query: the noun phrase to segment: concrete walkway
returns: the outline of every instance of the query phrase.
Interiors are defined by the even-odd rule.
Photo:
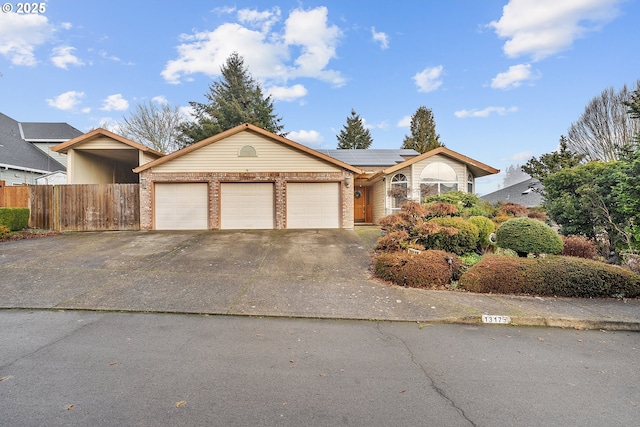
[[[510,324],[598,329],[640,331],[640,300],[546,298],[479,294],[463,292],[421,290],[389,285],[373,278],[370,269],[369,252],[379,234],[379,229],[362,227],[355,230],[218,231],[192,232],[124,232],[70,233],[52,237],[0,243],[0,309],[59,309],[155,312],[377,320],[447,323],[482,323],[482,315],[509,316]]]

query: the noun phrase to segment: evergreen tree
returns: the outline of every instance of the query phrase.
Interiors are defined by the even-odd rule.
[[[445,145],[439,141],[440,135],[436,133],[436,128],[434,116],[432,110],[422,106],[412,115],[410,127],[411,135],[405,136],[401,149],[413,149],[419,153],[423,153]]]
[[[369,130],[365,128],[361,117],[352,108],[350,117],[347,117],[347,122],[346,124],[337,136],[338,142],[338,149],[368,149],[372,143],[372,138]]]
[[[539,159],[532,157],[521,169],[530,176],[537,179],[542,180],[548,175],[555,173],[563,169],[575,167],[581,163],[586,156],[583,154],[578,154],[568,149],[568,140],[564,135],[560,137],[560,147],[558,151],[541,155]]]
[[[222,78],[218,81],[214,81],[209,87],[209,91],[205,93],[206,103],[190,102],[195,114],[196,120],[192,122],[185,122],[180,127],[183,145],[188,145],[229,129],[244,123],[250,123],[271,132],[284,136],[283,127],[280,123],[282,119],[276,116],[272,100],[270,96],[265,97],[259,84],[253,79],[248,70],[244,65],[244,59],[235,51],[230,55],[225,64],[221,68]]]

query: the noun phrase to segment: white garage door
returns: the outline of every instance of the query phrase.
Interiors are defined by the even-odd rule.
[[[155,228],[158,230],[183,230],[208,229],[208,184],[204,183],[155,183]]]
[[[221,183],[221,229],[274,229],[274,185],[271,183]]]
[[[287,183],[287,228],[293,229],[312,228],[340,228],[340,206],[339,183]]]

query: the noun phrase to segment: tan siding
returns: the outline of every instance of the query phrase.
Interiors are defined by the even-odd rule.
[[[108,184],[114,182],[114,174],[111,162],[101,161],[94,156],[82,152],[82,150],[69,150],[68,154],[70,162],[68,168],[69,173],[68,178],[68,184]]]
[[[372,195],[373,202],[372,215],[372,221],[377,224],[381,218],[387,215],[386,210],[386,192],[386,181],[381,180],[373,184]]]
[[[133,150],[136,149],[113,139],[104,136],[81,143],[76,147],[74,148],[79,149],[122,149]]]
[[[293,172],[339,172],[340,168],[272,140],[247,132],[243,132],[206,146],[153,168],[155,172]],[[239,150],[246,145],[254,146],[258,157],[238,157]]]

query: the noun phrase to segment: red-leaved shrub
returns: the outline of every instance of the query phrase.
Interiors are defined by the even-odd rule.
[[[584,237],[580,236],[561,236],[564,246],[563,245],[562,255],[569,256],[579,257],[581,258],[597,260],[598,258],[598,253],[595,242]]]
[[[376,276],[384,280],[390,281],[396,284],[410,287],[434,289],[442,289],[459,277],[462,264],[458,256],[439,250],[428,250],[417,254],[410,254],[406,252],[384,253],[376,258],[374,267]]]

